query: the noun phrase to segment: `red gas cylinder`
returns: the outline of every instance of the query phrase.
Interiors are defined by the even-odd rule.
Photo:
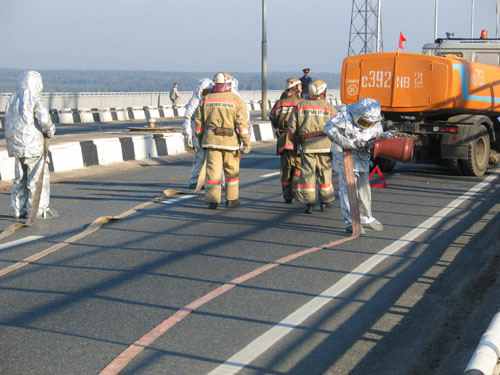
[[[393,138],[381,139],[377,138],[375,143],[374,150],[373,158],[382,157],[394,160],[399,162],[406,163],[410,163],[413,156],[414,142],[413,138],[402,138]]]

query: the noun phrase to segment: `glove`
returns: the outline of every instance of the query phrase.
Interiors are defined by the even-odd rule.
[[[370,140],[366,142],[366,149],[370,151],[371,150],[375,147],[376,139],[377,138],[374,138],[370,139]]]
[[[250,144],[248,143],[244,143],[241,149],[241,150],[244,154],[248,154],[250,152],[251,148]]]
[[[193,147],[197,152],[201,147],[200,144],[200,142],[199,138],[195,137],[194,136]]]
[[[356,150],[361,151],[366,150],[367,146],[367,142],[360,140],[355,140],[353,143],[356,148]]]
[[[184,139],[186,146],[192,149],[194,148],[192,136],[186,134],[184,137]]]

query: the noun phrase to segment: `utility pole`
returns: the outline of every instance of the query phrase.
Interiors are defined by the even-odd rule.
[[[435,0],[435,11],[434,28],[434,42],[437,38],[437,36],[438,30],[437,32],[438,20],[438,0]]]
[[[474,38],[474,0],[472,0],[471,18],[471,38]]]
[[[367,53],[379,52],[383,51],[381,12],[381,0],[352,0],[352,7],[350,31],[348,51],[348,56]]]
[[[262,76],[261,99],[262,103],[261,107],[262,113],[262,120],[267,120],[267,35],[266,37],[267,31],[267,16],[266,11],[267,7],[266,0],[262,0]]]

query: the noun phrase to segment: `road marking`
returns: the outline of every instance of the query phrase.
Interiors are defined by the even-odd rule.
[[[195,197],[198,195],[181,195],[174,198],[170,198],[165,200],[160,200],[156,202],[158,203],[167,204],[171,204],[179,201]]]
[[[378,264],[396,252],[422,234],[458,206],[490,183],[500,174],[500,170],[495,170],[492,175],[488,177],[419,226],[363,263],[331,287],[305,305],[294,312],[273,328],[269,330],[221,365],[207,375],[226,375],[235,374],[245,367],[288,333],[298,324],[314,313],[308,310],[316,307],[316,311],[326,303],[332,300],[340,293],[346,290]],[[219,296],[239,285],[280,265],[332,246],[336,243],[349,240],[346,238],[323,245],[299,251],[267,264],[236,278],[213,290],[180,309],[155,327],[124,350],[98,374],[100,375],[116,375],[146,348],[194,311]]]
[[[496,171],[458,198],[453,201],[407,234],[383,249],[362,263],[351,272],[323,292],[301,307],[270,329],[254,340],[244,348],[230,358],[224,363],[213,370],[207,375],[234,375],[253,361],[295,328],[318,311],[325,305],[330,302],[371,271],[375,267],[387,258],[392,256],[431,228],[464,202],[472,198],[482,189],[498,177],[500,171]]]
[[[265,178],[273,176],[280,175],[280,174],[279,170],[278,172],[268,173],[270,174],[261,175],[260,178]]]
[[[43,238],[43,236],[29,236],[13,241],[2,244],[0,244],[0,250],[2,250],[19,245],[27,243]]]

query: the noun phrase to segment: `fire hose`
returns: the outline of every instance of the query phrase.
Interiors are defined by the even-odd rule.
[[[41,196],[43,188],[43,182],[45,173],[46,165],[48,161],[48,155],[49,143],[47,138],[44,138],[44,146],[43,151],[42,160],[40,161],[42,170],[35,186],[35,193],[33,197],[31,211],[27,219],[24,223],[14,223],[9,226],[0,233],[0,240],[11,235],[19,229],[23,227],[29,227],[33,225],[37,217],[38,213]]]

